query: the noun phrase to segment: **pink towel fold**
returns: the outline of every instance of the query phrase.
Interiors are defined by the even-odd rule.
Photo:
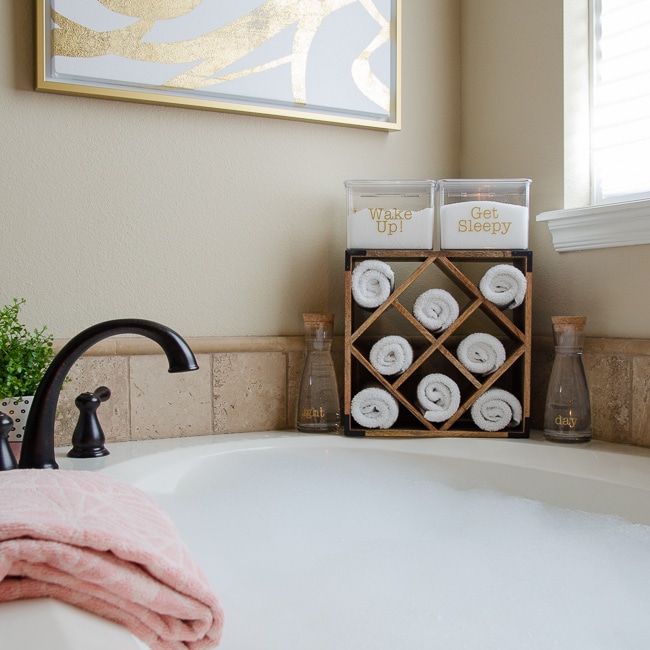
[[[138,489],[108,476],[92,472],[55,470],[15,470],[0,473],[0,602],[39,597],[53,597],[123,625],[154,650],[200,650],[216,646],[220,640],[223,618],[221,607],[206,578],[186,547],[172,521],[154,500]]]

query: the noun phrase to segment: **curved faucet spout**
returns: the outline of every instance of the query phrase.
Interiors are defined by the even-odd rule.
[[[54,450],[54,431],[56,411],[59,395],[65,379],[76,360],[87,350],[101,340],[120,334],[137,334],[151,339],[160,345],[167,357],[169,365],[169,372],[183,372],[199,369],[193,353],[182,337],[168,327],[152,321],[137,319],[117,319],[97,324],[83,331],[71,339],[54,358],[37,389],[26,424],[18,468],[46,468],[57,469]]]

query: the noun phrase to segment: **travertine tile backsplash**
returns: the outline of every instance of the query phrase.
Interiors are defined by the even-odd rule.
[[[168,374],[166,358],[159,347],[145,339],[119,338],[99,343],[75,363],[59,400],[56,431],[56,446],[69,446],[78,416],[74,401],[79,393],[93,390],[102,385],[109,387],[112,393],[111,398],[99,406],[98,415],[108,443],[118,441],[285,429],[294,428],[297,397],[305,354],[303,337],[248,337],[242,338],[187,339],[197,358],[199,371]],[[333,353],[342,396],[343,392],[343,339],[334,342]],[[57,341],[57,349],[64,344]]]
[[[56,437],[56,445],[69,445],[78,415],[74,402],[77,395],[106,384],[111,390],[112,397],[100,406],[98,412],[108,442],[117,441],[294,428],[297,397],[304,358],[304,341],[302,337],[188,338],[200,367],[197,372],[168,374],[166,359],[157,346],[146,339],[118,338],[99,343],[75,364],[59,400]],[[591,394],[594,438],[650,447],[650,340],[588,339],[585,346],[584,361]],[[531,420],[534,428],[542,428],[546,390],[554,355],[552,339],[540,337],[533,340]],[[334,343],[333,353],[341,397],[343,393],[343,339],[338,337]]]

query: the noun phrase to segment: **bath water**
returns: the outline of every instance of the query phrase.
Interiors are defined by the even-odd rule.
[[[209,578],[227,613],[222,650],[407,650],[644,649],[650,648],[650,527],[614,517],[567,510],[483,489],[459,489],[440,482],[436,463],[425,457],[358,450],[264,449],[213,456],[177,480],[174,494],[153,494],[168,509]]]

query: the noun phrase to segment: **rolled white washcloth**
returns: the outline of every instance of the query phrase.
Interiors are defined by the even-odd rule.
[[[443,289],[430,289],[421,294],[415,301],[413,309],[413,313],[417,320],[428,330],[434,332],[440,332],[445,330],[458,318],[459,312],[459,306],[456,300],[450,293]]]
[[[503,430],[509,426],[514,426],[520,424],[522,417],[522,406],[518,399],[510,392],[500,389],[489,389],[475,401],[471,408],[471,416],[475,424],[482,430],[492,432]]]
[[[495,337],[486,333],[476,333],[469,335],[460,342],[457,348],[457,357],[464,367],[473,373],[482,375],[490,374],[498,369],[506,361],[506,352],[502,343]]]
[[[351,400],[351,415],[358,424],[365,428],[372,428],[389,429],[395,422],[399,414],[399,406],[397,400],[387,391],[381,387],[370,386],[359,391]]]
[[[479,284],[479,289],[485,298],[499,307],[504,308],[515,308],[522,304],[526,294],[527,284],[526,276],[518,269],[512,265],[504,264],[500,264],[491,267],[483,276]]]
[[[420,407],[422,408],[425,419],[431,422],[441,422],[450,418],[458,409],[460,402],[460,391],[458,386],[454,380],[444,374],[436,373],[425,376],[419,383],[417,389],[417,397]]]
[[[394,287],[394,272],[388,264],[380,260],[368,259],[356,265],[352,273],[351,284],[352,295],[356,303],[363,308],[373,309],[381,305],[390,295]]]
[[[406,371],[413,362],[413,350],[409,342],[401,336],[391,335],[379,339],[372,347],[369,355],[369,359],[374,368],[383,375],[387,376],[400,374]]]

